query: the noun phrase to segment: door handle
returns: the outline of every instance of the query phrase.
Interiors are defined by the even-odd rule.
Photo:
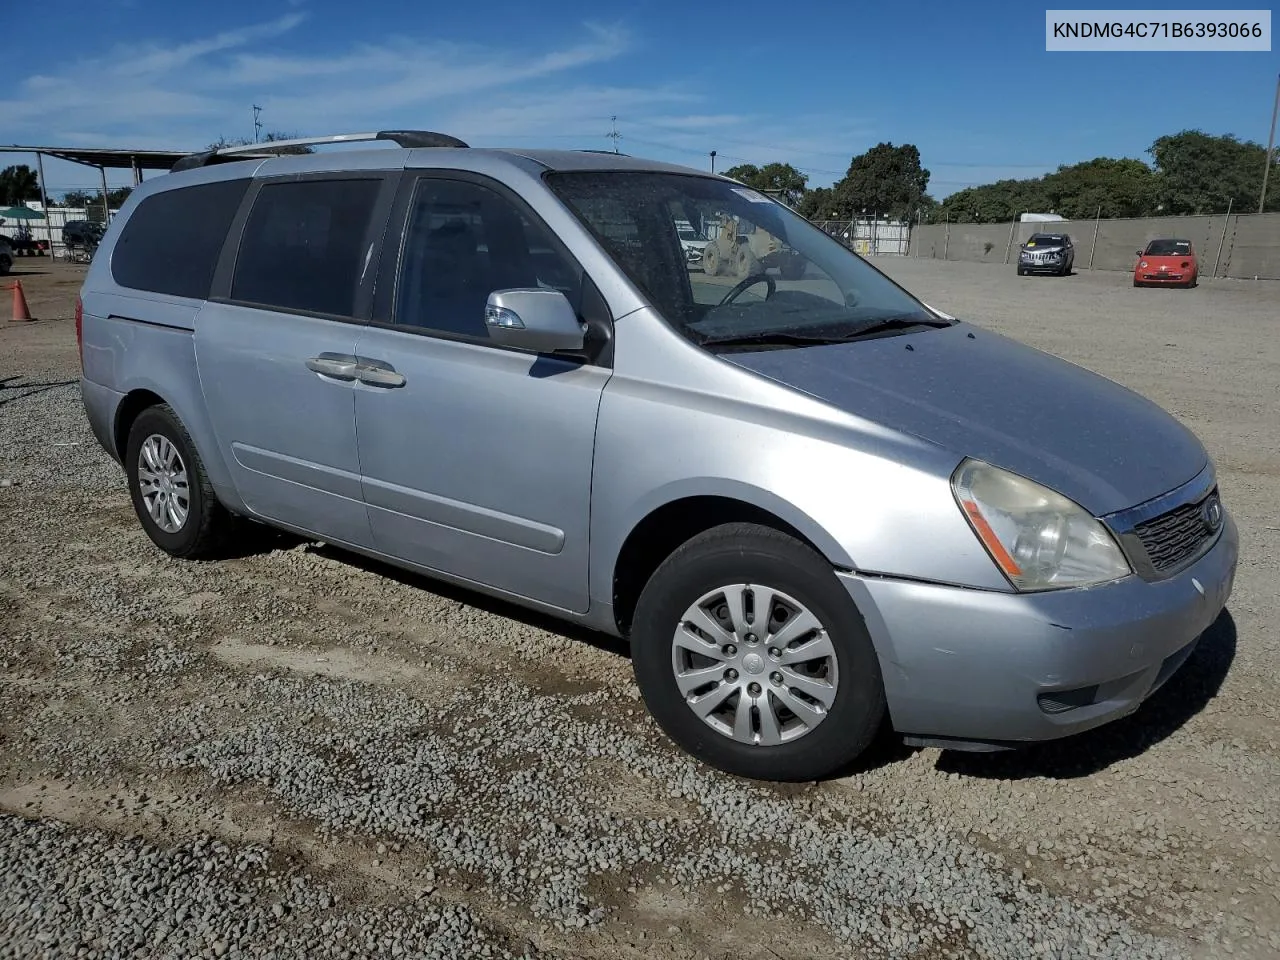
[[[355,366],[355,377],[361,382],[372,386],[393,387],[403,386],[406,382],[406,378],[389,366],[384,366],[373,363],[360,363]]]
[[[357,365],[353,358],[345,358],[321,355],[323,356],[308,358],[305,362],[309,370],[328,377],[344,380],[356,380]]]

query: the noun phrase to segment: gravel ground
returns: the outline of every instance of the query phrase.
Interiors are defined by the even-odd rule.
[[[881,744],[862,771],[838,781],[784,788],[738,781],[705,769],[671,747],[644,712],[619,644],[313,544],[265,534],[229,562],[196,565],[167,559],[147,542],[130,510],[120,470],[96,447],[80,411],[71,306],[82,269],[52,264],[23,280],[38,324],[0,326],[0,887],[0,958],[71,956],[735,957],[1274,957],[1280,954],[1279,812],[1275,698],[1280,456],[1277,452],[1280,286],[1217,281],[1188,292],[1130,289],[1123,274],[1024,279],[984,265],[884,259],[879,264],[934,305],[1068,358],[1146,393],[1197,430],[1219,462],[1224,495],[1242,527],[1243,557],[1232,604],[1182,671],[1135,716],[1080,738],[1008,755],[961,755]]]

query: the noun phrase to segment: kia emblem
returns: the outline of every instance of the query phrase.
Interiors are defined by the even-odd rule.
[[[1201,509],[1201,517],[1207,529],[1211,532],[1215,532],[1222,526],[1223,518],[1223,512],[1219,497],[1215,494],[1206,500]]]

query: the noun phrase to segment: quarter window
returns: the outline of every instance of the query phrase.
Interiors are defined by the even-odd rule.
[[[452,335],[488,339],[484,318],[488,295],[496,290],[537,287],[561,290],[577,307],[580,273],[561,253],[546,227],[530,219],[510,200],[488,187],[465,181],[425,178],[418,183],[410,206],[393,321],[398,325],[428,329]]]
[[[368,227],[382,180],[377,178],[296,181],[267,184],[260,190],[246,224],[236,263],[231,294],[233,300],[272,307],[348,317],[353,316],[355,298],[369,248]]]
[[[237,179],[162,191],[143,199],[125,224],[111,256],[111,272],[114,280],[123,287],[195,299],[206,299],[209,295],[214,272],[229,228],[249,185],[248,179]]]

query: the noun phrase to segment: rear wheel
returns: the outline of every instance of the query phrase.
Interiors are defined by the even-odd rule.
[[[188,431],[170,407],[162,404],[148,408],[138,415],[129,431],[125,455],[125,467],[133,506],[143,528],[153,542],[168,554],[185,559],[209,559],[221,554],[231,534],[235,519],[218,501]]]
[[[807,546],[778,531],[752,524],[732,523],[703,532],[675,551],[651,577],[638,602],[631,635],[634,672],[647,706],[663,730],[683,749],[722,771],[762,780],[797,781],[819,779],[847,766],[871,743],[885,715],[885,701],[878,659],[862,618],[827,561]]]
[[[6,275],[9,273],[12,266],[12,259],[7,255],[0,255],[0,275]]]
[[[739,248],[735,261],[735,275],[739,278],[745,278],[761,272],[759,261],[747,247],[743,246]]]

